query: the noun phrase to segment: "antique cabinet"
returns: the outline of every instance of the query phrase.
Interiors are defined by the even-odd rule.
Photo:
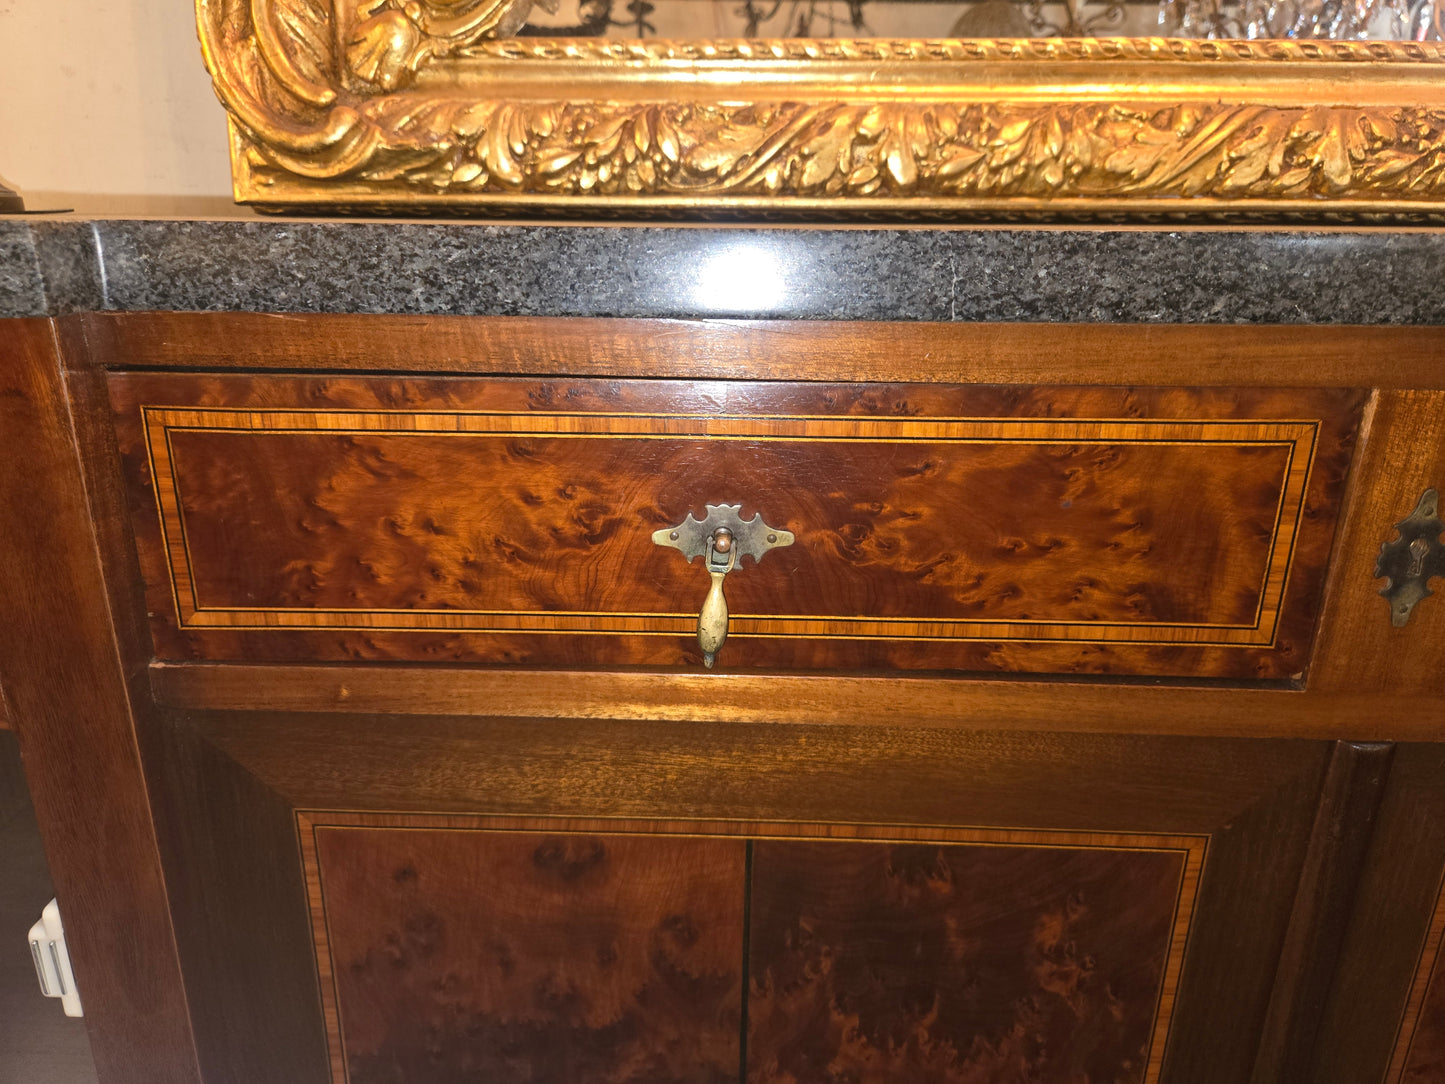
[[[1431,1080],[1440,1063],[1445,800],[1435,714],[1445,609],[1427,596],[1394,622],[1374,562],[1445,467],[1445,340],[1427,310],[1389,325],[1131,323],[1126,300],[1114,319],[1023,323],[943,318],[899,296],[844,313],[761,308],[766,319],[665,319],[640,301],[537,317],[492,301],[452,314],[328,311],[278,270],[264,298],[228,296],[218,264],[254,260],[249,234],[196,280],[164,281],[180,242],[99,226],[105,275],[87,297],[84,259],[51,235],[35,249],[42,281],[75,301],[0,325],[3,432],[0,674],[56,869],[102,1080],[193,1081],[1142,1081]],[[728,558],[713,532],[699,563],[666,543],[709,511],[737,505],[736,545],[760,515],[764,552]],[[1427,233],[1358,268],[1406,297]],[[713,581],[726,592],[728,636],[707,669],[695,626]],[[713,236],[662,233],[666,259]],[[958,280],[960,248],[919,276]]]

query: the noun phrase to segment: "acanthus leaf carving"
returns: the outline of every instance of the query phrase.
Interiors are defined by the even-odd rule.
[[[336,101],[335,83],[337,76],[332,45],[332,10],[328,0],[252,0],[251,18],[260,52],[273,75],[288,90],[306,102],[323,107]]]
[[[905,105],[827,106],[787,103],[738,106],[589,103],[567,105],[497,104],[469,135],[438,148],[436,160],[399,179],[434,190],[669,195],[717,195],[888,196],[1083,198],[1108,194],[1249,199],[1334,195],[1344,191],[1441,195],[1440,142],[1445,136],[1445,111],[1375,113],[1358,109],[1291,111],[1200,104],[1163,110],[1127,104],[916,106]]]

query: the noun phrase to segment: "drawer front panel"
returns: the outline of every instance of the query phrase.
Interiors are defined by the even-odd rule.
[[[1302,671],[1359,404],[1354,393],[807,385],[445,379],[117,376],[112,387],[134,490],[137,529],[161,658],[396,659],[563,665],[690,665],[699,655],[692,635],[708,576],[651,537],[710,504],[738,504],[798,541],[728,575],[731,632],[724,667],[947,669],[1283,678]]]
[[[839,1078],[960,1081],[1010,1074],[1066,1084],[1086,1066],[1094,1079],[1159,1081],[1204,860],[1205,837],[846,825],[606,822],[322,813],[298,817],[335,1084],[473,1076],[485,1080],[694,1081],[746,1080],[755,1084],[807,1079],[828,1065]]]

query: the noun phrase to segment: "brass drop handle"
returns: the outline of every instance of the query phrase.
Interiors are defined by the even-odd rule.
[[[735,567],[736,553],[732,545],[732,534],[725,528],[721,528],[713,534],[707,560],[711,583],[699,615],[697,634],[705,666],[711,668],[728,635],[729,615],[724,589],[724,578]]]
[[[690,511],[683,523],[674,528],[659,530],[652,535],[655,544],[679,549],[690,562],[699,556],[704,557],[711,583],[698,616],[697,636],[705,667],[711,668],[728,635],[730,618],[724,588],[725,577],[736,568],[741,556],[750,555],[758,562],[770,549],[791,545],[795,540],[792,533],[767,527],[759,513],[750,521],[743,521],[740,515],[741,505],[708,505],[706,517],[699,522]]]

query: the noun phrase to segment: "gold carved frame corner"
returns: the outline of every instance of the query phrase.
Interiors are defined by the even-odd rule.
[[[196,0],[205,59],[231,118],[236,198],[262,207],[633,215],[1108,220],[1445,221],[1445,47],[1435,42],[1222,42],[1157,39],[636,41],[513,38],[534,0]]]

